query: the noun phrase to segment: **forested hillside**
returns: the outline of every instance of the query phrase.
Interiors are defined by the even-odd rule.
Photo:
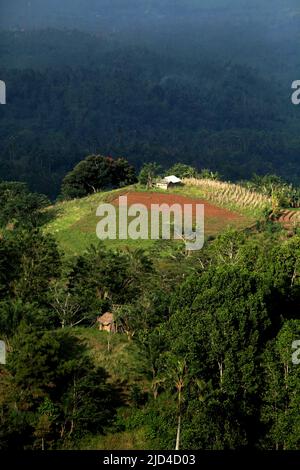
[[[45,199],[30,194],[26,188],[15,183],[2,183],[0,189],[2,210],[0,243],[0,335],[7,345],[7,365],[0,365],[0,450],[111,449],[174,449],[177,434],[180,448],[215,450],[227,449],[296,450],[300,447],[299,416],[300,379],[299,352],[293,349],[293,344],[300,336],[299,309],[300,278],[299,273],[300,248],[299,227],[291,225],[288,230],[262,213],[254,225],[246,228],[219,228],[219,232],[209,236],[202,251],[187,252],[182,242],[158,240],[149,245],[137,240],[127,246],[115,244],[110,246],[96,241],[65,257],[58,228],[68,229],[68,239],[84,231],[94,214],[93,204],[108,201],[108,192],[64,203],[65,211],[60,218],[61,206],[51,207],[45,212]],[[113,316],[115,330],[98,332],[103,313]],[[52,231],[43,226],[51,217]],[[84,214],[89,218],[78,224]]]
[[[10,451],[8,466],[19,451],[97,450],[240,450],[256,455],[256,451],[291,451],[300,450],[300,319],[300,106],[292,105],[292,82],[300,79],[300,0],[0,0],[0,80],[6,83],[6,104],[0,106],[0,451]],[[37,452],[32,459],[45,455],[49,464],[47,452]]]
[[[217,2],[209,8],[206,4],[200,8],[198,2],[187,2],[184,8],[169,2],[133,2],[122,10],[120,2],[112,2],[104,21],[105,26],[97,26],[96,4],[104,8],[104,2],[96,2],[88,12],[93,20],[93,28],[80,27],[87,32],[58,29],[30,30],[25,14],[21,15],[24,23],[12,25],[7,15],[0,34],[1,79],[6,81],[8,105],[0,108],[1,129],[0,140],[0,178],[26,180],[32,188],[56,197],[63,174],[86,155],[96,153],[128,158],[137,168],[145,161],[157,161],[166,167],[173,161],[185,161],[199,168],[206,167],[219,171],[225,178],[237,180],[254,174],[276,173],[294,181],[298,180],[300,143],[298,130],[299,114],[297,107],[291,105],[291,84],[298,74],[299,12],[294,2],[278,2],[270,8],[269,2],[260,2],[256,7],[233,2]],[[123,18],[123,26],[115,27],[111,18]],[[47,26],[60,27],[49,15]],[[72,8],[79,12],[83,5],[77,1]],[[11,7],[3,6],[4,11],[17,6],[13,1]],[[66,12],[72,10],[64,3]]]

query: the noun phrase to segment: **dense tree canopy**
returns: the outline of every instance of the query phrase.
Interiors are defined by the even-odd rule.
[[[135,170],[125,159],[121,158],[114,160],[110,157],[105,157],[98,155],[93,155],[87,157],[75,166],[73,170],[66,175],[62,184],[62,195],[66,198],[71,198],[82,197],[97,191],[109,188],[116,188],[132,184],[136,181]]]
[[[132,37],[122,45],[115,39],[68,31],[1,32],[3,63],[0,76],[9,86],[9,106],[0,107],[1,130],[0,135],[0,178],[5,179],[26,181],[32,189],[56,198],[64,175],[87,155],[97,154],[110,155],[115,158],[125,155],[138,171],[143,164],[156,160],[165,169],[176,163],[185,163],[198,169],[209,168],[232,180],[248,178],[255,172],[260,175],[276,173],[297,183],[299,147],[299,137],[297,133],[299,114],[288,98],[290,83],[295,79],[298,63],[292,54],[287,55],[283,44],[269,45],[261,48],[265,61],[252,52],[257,48],[247,36],[249,43],[236,50],[237,41],[230,36],[224,41],[220,38],[207,41],[203,32],[200,42],[199,24],[194,32],[197,41],[186,34],[187,27],[173,37],[163,49],[156,40],[132,45]],[[287,64],[278,64],[279,57],[286,57]],[[228,48],[227,55],[220,52],[221,45]],[[276,52],[283,49],[282,55]]]
[[[45,217],[42,212],[43,207],[44,208],[51,203],[50,202],[47,197],[41,194],[31,193],[26,183],[16,182],[9,182],[5,181],[0,183],[0,204],[1,208],[0,219],[0,226],[5,227],[9,224],[21,226],[36,226],[40,225]]]

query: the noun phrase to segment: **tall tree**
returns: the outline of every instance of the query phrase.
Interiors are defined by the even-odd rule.
[[[264,390],[262,412],[262,421],[267,425],[267,431],[265,436],[262,440],[262,446],[269,449],[284,450],[295,450],[299,449],[300,443],[300,427],[299,420],[300,398],[300,369],[298,364],[293,362],[293,342],[300,339],[300,322],[298,319],[286,321],[275,339],[269,343],[263,356],[264,376]]]
[[[112,158],[99,155],[92,155],[87,157],[76,165],[73,170],[66,175],[62,184],[62,195],[66,198],[70,198],[83,197],[87,195],[103,189],[121,187],[135,182],[136,180],[134,168],[124,159],[120,158],[116,160]]]
[[[161,166],[154,162],[152,163],[148,163],[144,164],[140,171],[138,179],[140,184],[144,185],[149,189],[153,187],[155,179],[156,178],[158,177],[161,171]]]

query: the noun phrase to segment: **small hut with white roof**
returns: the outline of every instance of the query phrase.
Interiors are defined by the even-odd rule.
[[[156,184],[156,187],[167,190],[175,186],[178,186],[182,184],[182,180],[174,175],[164,177],[161,181],[160,179]]]

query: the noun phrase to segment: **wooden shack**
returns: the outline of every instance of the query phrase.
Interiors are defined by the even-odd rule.
[[[97,318],[97,320],[98,326],[100,331],[105,331],[113,333],[117,332],[116,331],[116,326],[114,318],[114,316],[111,312],[107,312]]]

